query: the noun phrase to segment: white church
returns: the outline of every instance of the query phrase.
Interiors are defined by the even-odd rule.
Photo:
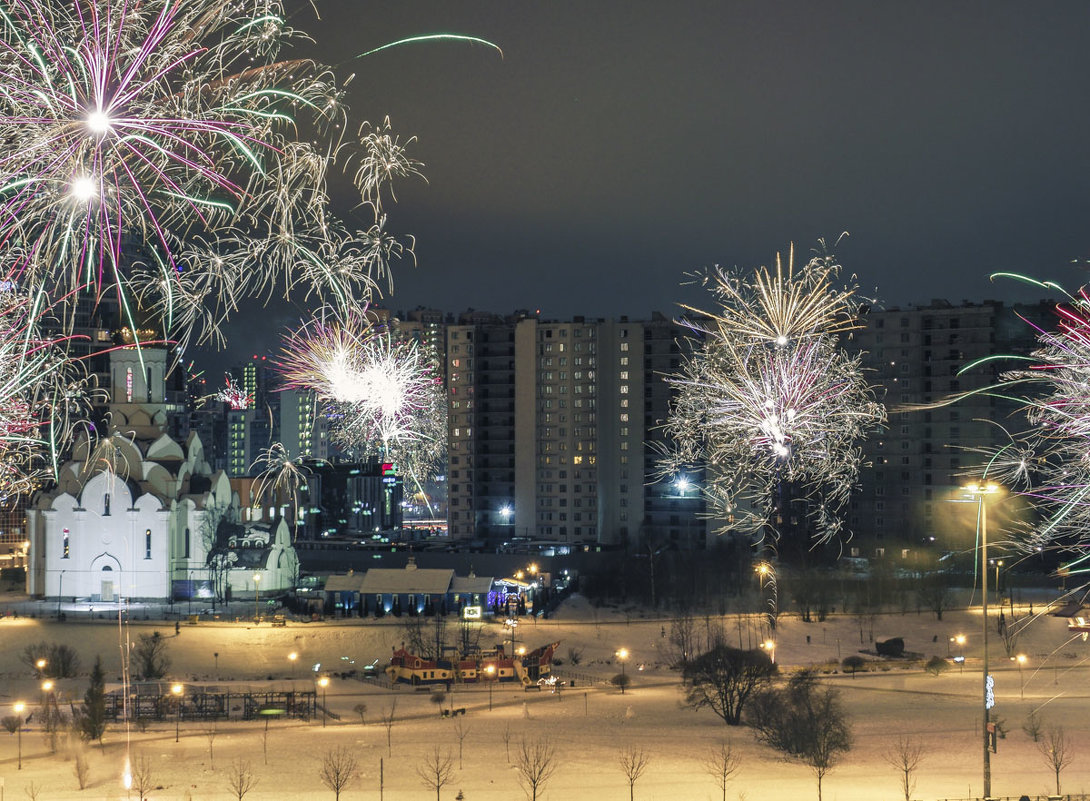
[[[39,493],[27,510],[27,529],[30,548],[27,591],[34,597],[100,603],[209,597],[213,593],[273,593],[291,588],[298,574],[298,560],[283,519],[262,523],[240,523],[239,500],[223,470],[212,473],[198,435],[192,433],[182,445],[165,434],[170,406],[165,400],[167,350],[156,348],[122,348],[111,353],[110,421],[108,434],[98,439],[86,437],[77,442],[69,459],[60,470],[56,487]]]

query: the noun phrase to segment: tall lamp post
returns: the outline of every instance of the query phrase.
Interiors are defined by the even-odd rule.
[[[1023,653],[1019,653],[1016,657],[1012,657],[1012,660],[1017,662],[1020,680],[1020,699],[1024,701],[1024,680],[1023,667],[1027,660],[1027,656]]]
[[[171,688],[171,694],[175,697],[176,713],[176,736],[175,743],[179,742],[180,726],[180,720],[182,712],[182,698],[184,691],[184,686],[180,683],[174,683]]]
[[[495,679],[496,667],[494,664],[490,664],[485,667],[485,672],[488,676],[489,698],[489,711],[491,712],[493,708],[493,687]]]
[[[22,715],[26,708],[26,704],[21,701],[16,701],[13,706],[13,710],[18,718],[19,717],[17,734],[18,738],[18,765],[17,769],[21,771],[21,735],[23,724]]]
[[[622,678],[621,685],[622,695],[625,694],[626,684],[627,682],[625,668],[625,663],[629,655],[629,651],[625,648],[621,648],[615,653],[621,665],[621,674]]]
[[[318,685],[323,689],[323,713],[322,718],[323,724],[323,728],[326,727],[326,720],[328,715],[327,694],[327,689],[331,680],[327,676],[323,676],[318,679]]]
[[[262,576],[258,573],[254,573],[253,578],[255,589],[255,622],[259,621],[259,583]]]
[[[292,668],[292,678],[294,682],[296,675],[296,664],[298,657],[298,653],[295,651],[293,651],[288,654],[288,658],[291,664]]]
[[[982,592],[982,645],[983,649],[982,670],[983,714],[982,740],[983,750],[983,798],[991,798],[990,732],[988,727],[993,694],[988,662],[988,601],[987,578],[988,569],[987,552],[987,513],[986,496],[998,493],[1000,489],[997,484],[989,483],[982,485],[974,483],[965,488],[967,492],[978,500],[978,512],[980,524],[980,533],[981,553],[980,557]]]

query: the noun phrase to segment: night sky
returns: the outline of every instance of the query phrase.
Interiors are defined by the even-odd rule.
[[[1039,291],[987,280],[991,271],[1019,271],[1076,288],[1088,275],[1070,262],[1090,256],[1087,44],[1090,40],[1090,5],[1079,2],[704,2],[472,0],[318,0],[319,21],[309,3],[293,0],[291,22],[317,39],[316,55],[343,75],[356,72],[349,99],[356,119],[382,120],[387,114],[401,134],[419,137],[412,154],[424,163],[427,180],[401,183],[389,228],[416,235],[418,264],[397,271],[394,296],[379,302],[396,309],[540,309],[544,317],[647,315],[653,308],[672,314],[679,300],[702,302],[703,296],[678,286],[685,272],[710,264],[759,266],[794,240],[804,256],[817,240],[851,232],[837,251],[867,292],[889,305],[964,298],[1037,299]],[[444,31],[472,34],[499,44],[505,56],[483,46],[444,42],[416,44],[353,60],[355,54],[403,37]],[[239,349],[258,347],[262,329],[236,325],[230,330]],[[287,318],[276,313],[264,317],[267,326]]]

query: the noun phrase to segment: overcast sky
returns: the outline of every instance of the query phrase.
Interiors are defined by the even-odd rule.
[[[987,280],[993,271],[1020,271],[1076,288],[1087,276],[1070,261],[1090,256],[1087,45],[1090,40],[1090,4],[1078,2],[813,2],[647,2],[643,0],[317,0],[320,20],[304,0],[293,0],[292,24],[313,34],[321,60],[355,74],[350,100],[356,118],[380,121],[387,115],[404,136],[418,136],[413,155],[425,163],[428,182],[403,182],[389,217],[391,229],[416,235],[418,264],[398,271],[392,308],[540,309],[546,317],[634,315],[674,311],[678,300],[702,300],[678,285],[686,271],[712,264],[756,266],[794,240],[804,254],[820,238],[851,232],[838,253],[866,290],[890,305],[946,299],[1032,299],[1039,293]],[[355,54],[406,36],[443,31],[466,33],[496,42],[504,52],[454,42],[416,44],[353,60]]]

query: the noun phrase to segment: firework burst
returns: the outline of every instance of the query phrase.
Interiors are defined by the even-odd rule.
[[[27,284],[60,288],[62,294],[89,285],[97,295],[109,288],[126,304],[156,310],[173,337],[215,338],[218,324],[245,297],[263,297],[300,288],[349,308],[370,296],[389,262],[405,252],[406,245],[385,232],[379,199],[392,178],[415,173],[416,166],[387,126],[349,142],[343,139],[346,117],[341,90],[328,70],[312,61],[282,57],[284,49],[306,37],[286,25],[280,0],[144,0],[54,1],[3,0],[0,9],[0,239],[9,254],[21,256]],[[331,214],[325,179],[330,162],[344,150],[362,153],[356,181],[375,218],[372,227],[353,232]]]
[[[49,312],[41,293],[33,295],[20,291],[10,277],[0,282],[0,505],[27,493],[55,474],[59,454],[71,440],[72,431],[87,412],[94,394],[80,362],[71,360],[67,354],[68,337],[55,337],[44,332],[43,323]]]
[[[245,410],[253,407],[254,399],[245,389],[237,384],[231,376],[225,376],[225,387],[212,396],[214,400],[225,403],[233,410]]]
[[[1069,568],[1080,573],[1090,570],[1085,552],[1090,541],[1086,533],[1090,525],[1090,295],[1085,287],[1056,307],[1058,323],[1053,332],[1035,326],[1039,347],[1028,357],[1008,357],[1022,363],[1018,368],[1002,374],[999,386],[986,390],[1008,398],[1016,396],[1023,400],[1029,429],[1009,435],[1009,442],[1000,449],[985,454],[985,478],[997,480],[1031,501],[1041,517],[1012,544],[1031,553],[1050,548],[1079,554]],[[1012,276],[1047,289],[1060,289],[1053,283],[1044,284],[1020,276]]]
[[[885,415],[861,372],[860,356],[849,356],[839,345],[838,336],[860,325],[860,303],[854,284],[840,288],[840,265],[824,250],[800,269],[793,268],[793,253],[785,266],[778,256],[775,272],[763,268],[753,273],[716,271],[707,281],[720,306],[714,313],[698,312],[698,319],[687,323],[702,341],[679,375],[671,379],[678,393],[666,431],[676,446],[663,465],[664,474],[672,474],[687,465],[705,465],[708,500],[719,516],[732,521],[728,528],[757,530],[770,524],[783,486],[808,497],[816,536],[823,541],[836,538],[841,526],[840,513],[847,502],[861,463],[860,439],[883,423]]]
[[[420,482],[431,476],[441,456],[445,440],[444,398],[438,373],[414,341],[400,341],[388,331],[369,326],[361,316],[342,322],[317,321],[288,337],[281,366],[287,386],[313,391],[330,412],[334,440],[363,458],[379,458],[397,463],[402,473]]]

